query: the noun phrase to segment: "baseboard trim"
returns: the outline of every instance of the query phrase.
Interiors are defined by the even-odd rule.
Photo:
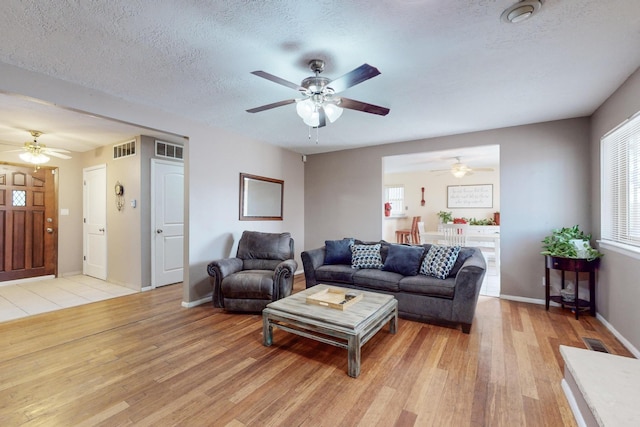
[[[184,301],[182,301],[181,306],[185,308],[191,308],[204,304],[208,303],[212,301],[212,296],[210,296],[197,300],[188,302]]]
[[[501,294],[500,297],[502,299],[533,304],[544,305],[546,300],[529,298],[524,297],[509,295]]]
[[[577,424],[580,427],[587,427],[587,426],[581,412],[577,401],[574,395],[572,390],[565,378],[561,379],[561,386],[564,392],[566,398],[568,402]]]
[[[0,282],[0,286],[4,286],[20,284],[45,280],[55,279],[56,277],[53,275],[47,275],[45,276],[39,276],[27,278],[11,280],[2,282]]]
[[[596,317],[623,345],[628,350],[633,354],[636,359],[640,359],[640,351],[630,342],[619,333],[603,316],[596,312]]]

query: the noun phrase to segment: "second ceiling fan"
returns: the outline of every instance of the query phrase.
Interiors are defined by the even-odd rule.
[[[453,176],[457,178],[461,178],[467,175],[473,174],[473,172],[489,172],[495,170],[492,168],[472,168],[461,162],[461,157],[457,156],[453,158],[456,159],[456,163],[453,164],[450,169],[446,170],[437,170],[432,172],[437,172],[450,171]]]
[[[324,69],[324,60],[314,59],[309,62],[309,67],[316,75],[305,78],[299,85],[263,71],[253,71],[252,74],[298,91],[305,97],[301,99],[289,99],[246,110],[247,112],[254,113],[290,104],[297,103],[296,110],[298,114],[308,126],[316,128],[326,126],[327,118],[331,123],[339,118],[344,108],[385,116],[390,112],[387,108],[335,95],[345,90],[380,74],[378,69],[366,63],[348,73],[334,80],[319,75]]]

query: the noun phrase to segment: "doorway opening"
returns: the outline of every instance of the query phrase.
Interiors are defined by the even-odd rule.
[[[386,198],[386,188],[402,187],[404,192],[403,204],[400,214],[383,218],[381,226],[383,240],[396,242],[396,230],[405,230],[411,228],[412,219],[418,216],[423,224],[421,243],[433,243],[444,244],[443,240],[437,239],[441,221],[440,212],[449,213],[452,221],[465,221],[470,224],[467,245],[479,247],[487,262],[487,271],[480,295],[500,296],[500,225],[500,160],[499,145],[489,145],[389,156],[383,158],[383,173],[382,204],[389,202]],[[478,196],[471,202],[462,202],[455,196],[462,193],[473,191],[483,192],[483,197]],[[479,236],[471,236],[472,232]]]

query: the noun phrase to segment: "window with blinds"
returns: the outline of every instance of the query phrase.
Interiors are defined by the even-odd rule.
[[[398,216],[403,215],[404,211],[403,209],[404,205],[404,186],[385,186],[385,196],[386,202],[390,203],[392,208],[391,212],[391,216]]]
[[[610,132],[601,139],[601,223],[602,241],[606,243],[621,244],[636,252],[640,252],[640,111]]]

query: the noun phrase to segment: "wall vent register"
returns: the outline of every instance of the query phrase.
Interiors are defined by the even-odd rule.
[[[136,140],[132,140],[124,143],[113,145],[113,158],[116,159],[127,157],[136,156]]]
[[[180,145],[166,142],[157,140],[155,142],[155,156],[160,157],[183,160],[183,147]]]

